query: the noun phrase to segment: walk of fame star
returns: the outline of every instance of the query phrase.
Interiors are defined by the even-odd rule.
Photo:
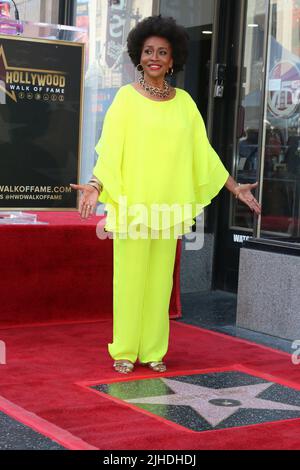
[[[300,391],[288,388],[242,372],[230,371],[218,373],[178,376],[170,378],[147,379],[138,381],[122,382],[92,386],[97,390],[117,398],[121,398],[125,402],[174,422],[180,425],[196,431],[201,431],[240,426],[300,417]]]
[[[189,406],[201,415],[214,427],[236,412],[240,408],[246,409],[283,410],[296,410],[300,413],[300,406],[294,406],[273,402],[269,400],[257,398],[258,394],[268,389],[273,384],[267,383],[238,387],[215,389],[179,382],[172,380],[163,378],[162,380],[174,393],[163,396],[142,398],[126,400],[129,403],[139,403],[177,405]]]

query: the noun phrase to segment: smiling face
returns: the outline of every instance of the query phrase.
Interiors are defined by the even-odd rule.
[[[145,74],[145,80],[154,81],[159,81],[164,79],[169,70],[173,65],[172,50],[171,45],[167,39],[161,37],[153,36],[148,38],[147,38],[142,49],[141,59],[140,62],[143,67]]]

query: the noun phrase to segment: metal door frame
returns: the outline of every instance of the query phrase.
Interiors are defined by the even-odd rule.
[[[214,147],[222,158],[229,171],[234,177],[237,163],[238,112],[240,103],[245,47],[247,10],[248,0],[241,0],[230,5],[226,0],[216,0],[215,11],[215,25],[212,58],[210,101],[208,134]],[[238,262],[239,245],[233,239],[233,234],[258,237],[259,233],[254,225],[249,230],[232,226],[233,196],[226,190],[222,190],[214,205],[216,209],[214,213],[214,220],[215,246],[214,251],[212,288],[233,289],[238,271],[238,265],[234,268],[236,261]],[[227,63],[227,83],[223,102],[218,98],[214,98],[214,73],[216,62]],[[262,82],[262,89],[264,104],[266,99],[267,64],[269,39],[268,34],[270,0],[264,0],[265,27],[263,57],[264,62]],[[260,125],[259,144],[260,164],[263,165],[264,153],[264,114],[266,108],[262,106],[261,113],[259,117]],[[256,191],[256,196],[259,201],[262,197],[262,179],[263,169],[260,165],[257,176],[259,186]],[[230,282],[230,274],[233,270],[237,273]],[[229,113],[232,117],[232,123],[228,118]]]

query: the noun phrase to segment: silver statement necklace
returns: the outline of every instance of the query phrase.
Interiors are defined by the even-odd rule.
[[[142,88],[148,93],[152,96],[155,96],[161,98],[165,98],[169,96],[170,94],[170,87],[167,81],[165,79],[164,81],[164,85],[163,89],[158,88],[151,85],[146,82],[145,81],[143,75],[139,78],[139,82]]]

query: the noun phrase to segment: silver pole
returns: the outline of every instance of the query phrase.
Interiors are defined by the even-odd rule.
[[[153,16],[161,14],[160,13],[161,0],[153,0],[152,13]]]
[[[256,191],[256,196],[260,204],[262,204],[263,194],[264,173],[265,155],[266,133],[266,126],[265,119],[267,107],[267,100],[268,96],[267,92],[267,82],[269,74],[269,66],[268,62],[269,56],[269,40],[270,22],[271,0],[265,0],[265,11],[266,15],[265,20],[265,34],[264,43],[263,62],[262,91],[262,98],[263,104],[261,108],[260,122],[259,126],[260,130],[258,152],[259,157],[258,171],[259,185]],[[261,230],[262,214],[254,218],[254,238],[261,238]]]

